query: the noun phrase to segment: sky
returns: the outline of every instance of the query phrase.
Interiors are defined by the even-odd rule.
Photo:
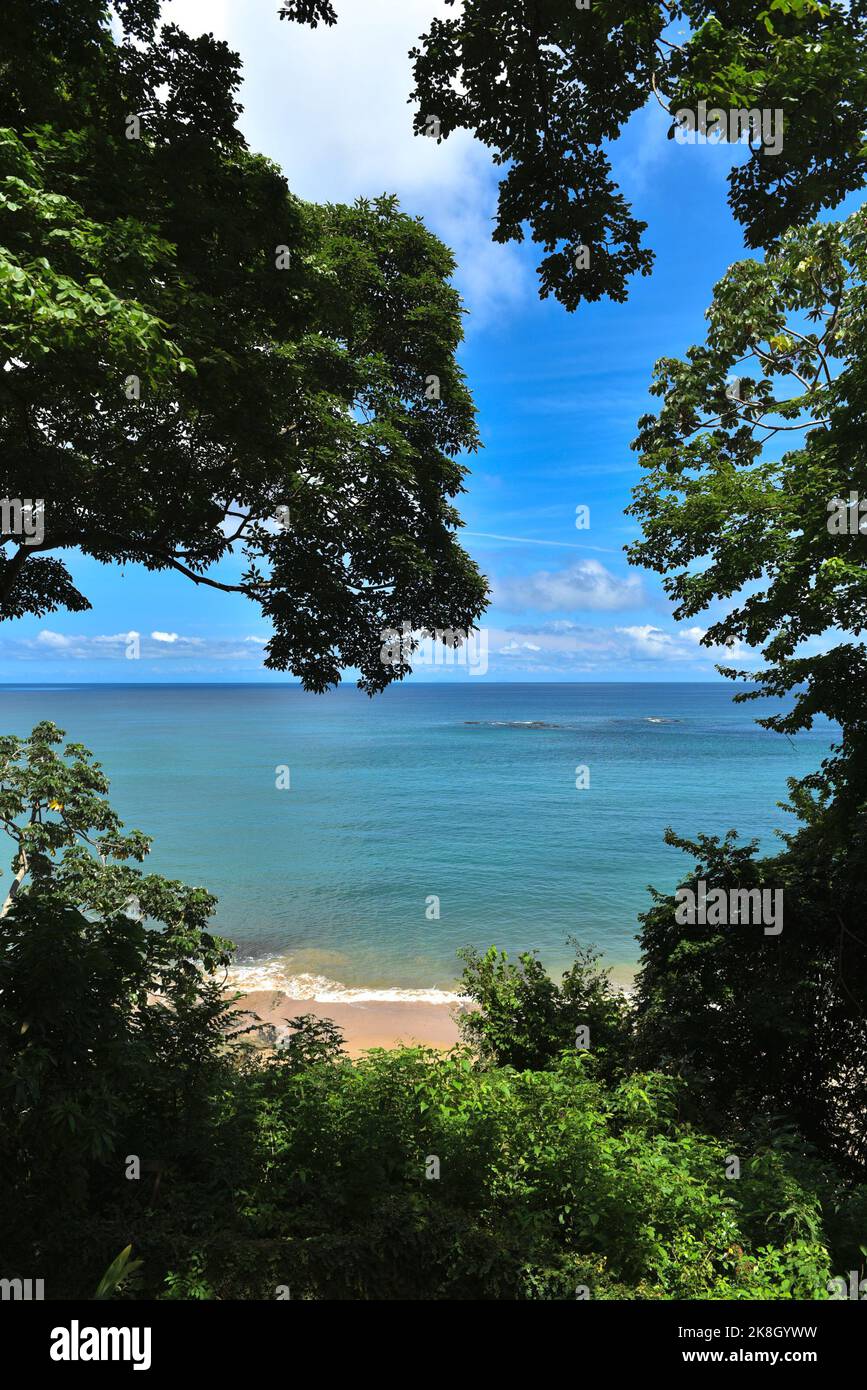
[[[648,390],[656,358],[679,355],[704,337],[704,316],[716,281],[746,250],[726,203],[726,175],[737,152],[726,146],[686,145],[666,138],[670,119],[655,103],[636,114],[611,152],[614,173],[657,258],[652,277],[631,280],[629,303],[583,305],[573,314],[537,296],[537,249],[531,244],[496,246],[490,238],[499,178],[488,151],[463,132],[439,144],[412,134],[410,49],[435,15],[450,13],[441,0],[336,0],[338,27],[313,31],[277,20],[278,0],[172,0],[164,14],[191,33],[212,32],[240,52],[244,65],[241,126],[251,146],[279,162],[296,194],[320,202],[392,193],[451,247],[459,260],[455,279],[467,311],[461,362],[478,407],[483,450],[471,458],[466,494],[457,502],[466,525],[461,539],[491,583],[493,601],[482,622],[485,656],[445,666],[431,647],[412,680],[709,680],[720,653],[701,648],[698,641],[715,614],[677,625],[657,577],[628,565],[622,548],[639,530],[624,512],[642,469],[630,446],[639,416],[655,407]],[[5,682],[287,680],[261,666],[269,631],[255,603],[194,585],[179,574],[152,575],[137,567],[104,566],[74,553],[66,557],[76,583],[93,603],[92,611],[6,623],[0,636],[0,679]],[[577,508],[589,507],[589,528],[576,529]]]

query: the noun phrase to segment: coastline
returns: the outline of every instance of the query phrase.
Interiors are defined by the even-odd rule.
[[[305,1014],[332,1020],[341,1032],[348,1055],[355,1059],[368,1049],[418,1045],[447,1050],[460,1042],[459,1016],[475,1006],[469,998],[454,991],[433,988],[403,989],[347,987],[331,981],[302,974],[286,981],[286,987],[258,983],[256,970],[250,987],[244,988],[244,966],[231,973],[226,992],[236,996],[232,1011],[251,1015],[244,1022],[255,1026],[249,1040],[262,1047],[273,1047],[290,1020]],[[612,983],[629,995],[634,987],[635,967],[617,966],[611,968]]]
[[[262,1046],[270,1045],[268,1038],[271,1029],[283,1030],[290,1019],[306,1014],[331,1019],[341,1031],[349,1057],[356,1058],[370,1048],[392,1048],[402,1045],[418,1044],[446,1050],[460,1041],[456,1017],[465,1006],[458,1002],[429,1002],[425,1000],[382,999],[326,1000],[294,997],[280,990],[250,990],[235,1001],[234,1011],[254,1014],[262,1027]]]

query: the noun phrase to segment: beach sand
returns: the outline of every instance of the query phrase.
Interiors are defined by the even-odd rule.
[[[277,987],[249,988],[236,984],[237,999],[233,1007],[240,1012],[247,1011],[256,1016],[238,1020],[240,1025],[264,1025],[261,1032],[248,1035],[248,1040],[259,1047],[275,1047],[277,1040],[274,1030],[282,1033],[290,1019],[307,1014],[332,1020],[341,1032],[348,1055],[356,1058],[367,1049],[419,1044],[446,1050],[460,1042],[457,1019],[462,1012],[476,1007],[470,999],[451,992],[437,999],[344,998],[334,999],[300,998]],[[611,968],[611,983],[628,995],[634,991],[635,967],[619,965]]]
[[[251,1010],[262,1023],[284,1028],[288,1020],[308,1013],[333,1020],[342,1033],[349,1056],[356,1057],[367,1049],[377,1047],[389,1048],[401,1044],[422,1044],[437,1048],[449,1048],[460,1040],[455,1016],[461,1006],[453,1004],[410,1001],[323,1002],[313,999],[296,999],[276,990],[256,990],[243,995],[236,1003],[237,1010]]]

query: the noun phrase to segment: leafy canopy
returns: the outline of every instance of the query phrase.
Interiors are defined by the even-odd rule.
[[[686,1075],[704,1099],[706,1124],[784,1115],[815,1142],[863,1165],[867,1144],[864,1123],[867,1078],[860,1039],[867,979],[863,892],[867,863],[867,729],[865,714],[867,591],[867,537],[849,497],[864,497],[867,333],[867,214],[863,208],[843,222],[789,230],[762,262],[747,259],[732,266],[714,290],[705,342],[657,363],[652,390],[663,402],[658,414],[643,417],[636,443],[645,472],[628,510],[640,520],[643,536],[628,549],[632,561],[659,573],[679,619],[712,613],[703,643],[730,645],[733,658],[759,648],[762,665],[719,669],[750,684],[735,699],[774,698],[778,708],[758,721],[771,730],[794,735],[824,715],[839,726],[839,743],[820,769],[788,787],[798,823],[783,852],[757,859],[757,844],[739,845],[735,836],[666,837],[698,860],[690,887],[782,890],[785,927],[776,941],[752,925],[679,925],[672,897],[659,894],[642,920],[642,970],[638,981],[639,1055]]]
[[[100,1222],[117,1196],[123,1156],[159,1157],[158,1116],[173,1129],[172,1153],[195,1164],[201,1149],[201,1121],[209,1107],[208,1090],[219,1070],[227,1004],[219,975],[230,959],[230,944],[207,929],[217,902],[209,892],[139,870],[151,842],[139,831],[126,832],[107,799],[108,784],[100,767],[81,744],[62,745],[62,730],[43,722],[26,738],[0,738],[0,825],[12,842],[12,885],[0,912],[0,1162],[8,1178],[0,1204],[6,1258],[47,1261],[51,1277],[53,1253],[68,1246],[81,1248],[80,1213],[92,1203],[90,1220]],[[95,1254],[83,1277],[93,1285],[125,1242],[119,1230]]]
[[[88,607],[58,552],[75,548],[105,563],[129,561],[252,598],[274,626],[265,664],[294,672],[313,690],[337,681],[341,667],[354,666],[371,693],[407,671],[379,659],[385,628],[466,631],[485,606],[486,584],[454,537],[459,518],[452,500],[462,489],[461,453],[478,447],[474,407],[455,356],[463,331],[450,251],[388,196],[347,206],[318,207],[293,197],[278,169],[248,149],[237,127],[239,59],[210,35],[195,39],[157,20],[157,5],[119,6],[121,36],[114,38],[103,3],[12,0],[4,12],[4,47],[0,63],[0,430],[0,497],[44,500],[44,538],[36,544],[0,535],[0,617]],[[209,573],[221,558],[232,563],[218,578]]]
[[[628,548],[631,561],[660,573],[679,620],[716,607],[703,643],[760,648],[766,663],[759,669],[722,668],[756,685],[736,699],[791,696],[786,709],[759,722],[788,734],[808,727],[822,713],[843,729],[842,763],[864,783],[864,684],[867,677],[867,652],[860,637],[867,623],[867,536],[856,528],[839,534],[831,524],[835,499],[848,503],[851,490],[864,492],[867,331],[867,214],[863,209],[843,222],[790,230],[763,262],[748,260],[733,265],[715,288],[705,343],[689,349],[684,360],[665,358],[656,364],[652,392],[663,399],[660,414],[643,416],[636,444],[645,473],[628,510],[640,520],[644,537]]]
[[[523,240],[525,225],[546,253],[540,265],[540,293],[553,294],[569,309],[604,295],[623,301],[629,276],[650,271],[653,254],[640,243],[647,223],[637,220],[613,179],[608,150],[636,111],[655,98],[672,115],[669,137],[674,135],[676,113],[705,99],[710,107],[781,110],[785,135],[782,152],[773,156],[755,144],[731,172],[729,201],[751,247],[769,246],[789,225],[805,220],[862,185],[867,173],[863,113],[867,104],[867,10],[863,3],[822,5],[815,0],[775,0],[767,11],[745,2],[595,0],[586,12],[568,0],[468,0],[453,19],[435,20],[414,53],[418,132],[429,112],[440,117],[442,137],[466,127],[494,151],[495,163],[509,166],[501,183],[495,240]],[[590,266],[575,258],[582,243],[590,248]]]
[[[523,241],[526,228],[545,253],[539,267],[541,296],[553,295],[568,309],[603,296],[624,301],[630,276],[650,273],[653,254],[641,241],[647,224],[636,218],[613,178],[610,149],[633,114],[655,99],[672,117],[668,138],[674,136],[676,112],[705,100],[710,107],[781,110],[785,129],[782,152],[770,156],[756,143],[729,176],[729,202],[750,247],[768,247],[791,225],[808,220],[864,184],[867,168],[863,113],[867,107],[867,6],[863,0],[771,0],[765,9],[747,0],[595,0],[585,10],[572,0],[447,0],[457,13],[434,20],[413,51],[417,133],[433,130],[442,140],[458,129],[470,129],[505,170],[500,186],[494,240]],[[330,4],[285,4],[282,16],[309,22],[336,17]],[[590,249],[589,266],[578,253],[582,244]]]

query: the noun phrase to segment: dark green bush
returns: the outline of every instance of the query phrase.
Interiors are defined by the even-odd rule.
[[[536,1069],[547,1066],[565,1051],[575,1051],[577,1029],[586,1028],[587,1045],[602,1075],[612,1080],[622,1074],[630,1053],[632,1013],[627,996],[610,983],[609,972],[598,969],[598,953],[573,941],[575,959],[558,986],[544,969],[534,952],[521,953],[516,963],[493,946],[483,954],[468,948],[458,953],[464,962],[462,989],[479,1007],[460,1016],[461,1033],[483,1061],[494,1065]]]

